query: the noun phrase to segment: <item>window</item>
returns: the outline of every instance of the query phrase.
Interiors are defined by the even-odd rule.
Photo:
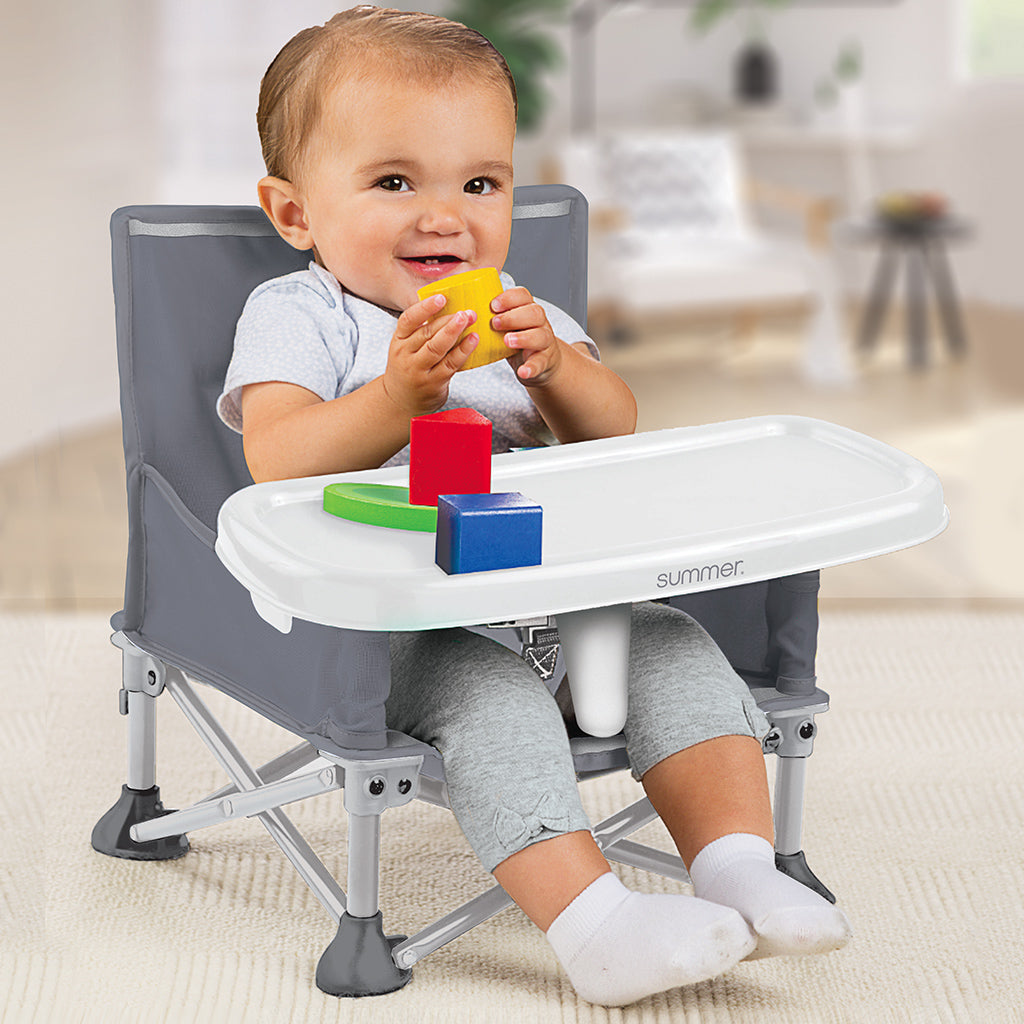
[[[1024,4],[1019,0],[960,0],[964,5],[966,66],[969,76],[977,78],[1024,76]]]

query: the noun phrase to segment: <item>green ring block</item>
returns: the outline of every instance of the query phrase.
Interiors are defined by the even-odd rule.
[[[323,507],[326,512],[347,520],[383,527],[423,532],[435,532],[437,524],[437,507],[409,504],[409,488],[371,483],[346,482],[327,485],[323,493]]]

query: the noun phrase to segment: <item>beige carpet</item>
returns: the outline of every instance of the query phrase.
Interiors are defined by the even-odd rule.
[[[811,763],[804,842],[812,866],[837,893],[857,933],[849,948],[822,958],[743,963],[720,979],[614,1011],[588,1005],[574,997],[541,935],[514,908],[421,962],[408,988],[378,999],[338,1000],[319,993],[313,981],[316,959],[333,934],[332,924],[257,823],[248,821],[195,833],[191,855],[164,865],[119,861],[94,854],[87,841],[92,824],[115,798],[123,779],[124,721],[116,714],[120,654],[108,644],[105,618],[97,615],[0,617],[0,765],[0,986],[3,1022],[254,1022],[487,1022],[783,1022],[787,1023],[1024,1022],[1024,612],[908,609],[898,606],[882,611],[825,610],[819,676],[833,697]],[[419,804],[384,815],[382,904],[390,930],[419,929],[487,882],[447,812]],[[159,728],[160,781],[166,803],[176,807],[222,784],[222,776],[167,697]],[[331,869],[344,878],[341,794],[291,806],[292,816]],[[289,738],[206,690],[202,691],[245,750],[255,760],[290,745]],[[597,817],[611,812],[637,789],[625,774],[586,785],[587,808]],[[671,891],[672,882],[620,868],[627,885]],[[668,845],[661,826],[648,826],[649,841]]]

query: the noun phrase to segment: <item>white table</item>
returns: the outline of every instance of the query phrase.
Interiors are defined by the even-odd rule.
[[[407,467],[258,484],[232,495],[220,509],[216,553],[250,593],[258,613],[284,632],[295,617],[329,625],[370,631],[417,630],[555,616],[560,631],[579,725],[595,735],[614,735],[624,723],[630,604],[634,602],[764,580],[869,557],[923,542],[942,531],[948,519],[938,476],[911,456],[855,432],[821,421],[797,417],[762,417],[501,455],[493,458],[492,491],[520,491],[543,507],[543,558],[540,566],[449,576],[434,563],[434,535],[367,525],[333,517],[322,510],[323,486],[343,479],[408,486]]]

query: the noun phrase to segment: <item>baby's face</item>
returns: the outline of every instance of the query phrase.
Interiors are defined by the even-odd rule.
[[[388,309],[403,310],[417,300],[416,290],[426,283],[467,270],[490,266],[501,268],[506,257],[511,229],[514,123],[511,98],[495,86],[468,78],[437,90],[414,81],[367,80],[341,83],[327,100],[302,190],[309,224],[322,262],[348,291]]]

